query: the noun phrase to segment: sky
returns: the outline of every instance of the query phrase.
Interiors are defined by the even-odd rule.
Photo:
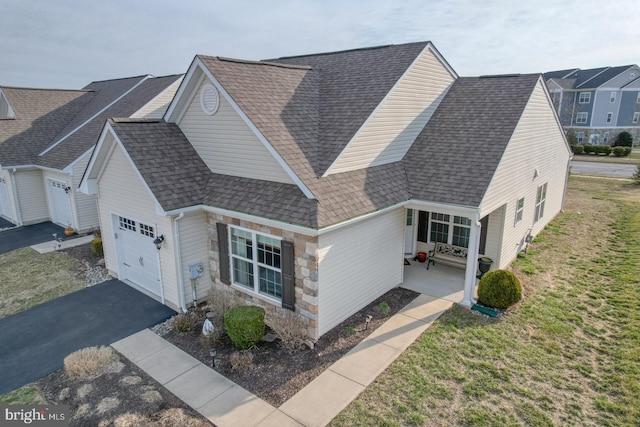
[[[460,76],[541,72],[572,68],[590,68],[640,63],[640,0],[447,0],[227,0],[0,0],[0,86],[79,89],[93,81],[148,74],[159,76],[186,72],[195,54],[201,54],[254,60],[430,40]]]

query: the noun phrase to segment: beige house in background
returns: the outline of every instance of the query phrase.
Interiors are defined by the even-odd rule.
[[[472,306],[479,255],[493,258],[493,268],[504,268],[518,255],[528,237],[534,236],[562,209],[570,152],[541,75],[459,77],[429,41],[261,61],[251,61],[196,55],[162,120],[112,119],[106,123],[80,185],[80,191],[97,197],[107,268],[117,277],[177,310],[205,297],[211,286],[232,289],[237,298],[283,316],[296,314],[307,322],[310,337],[319,337],[387,291],[403,283],[404,260],[437,244],[466,254],[459,265],[464,271],[462,306]]]

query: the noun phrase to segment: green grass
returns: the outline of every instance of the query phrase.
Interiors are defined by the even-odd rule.
[[[571,178],[565,209],[533,242],[527,255],[515,261],[512,267],[523,283],[525,298],[500,320],[477,316],[458,306],[453,306],[331,423],[335,426],[368,425],[499,426],[635,426],[640,417],[640,187],[619,181]]]
[[[0,255],[0,318],[5,317],[58,297],[80,289],[84,286],[83,272],[84,268],[76,259],[62,252],[56,252],[41,254],[30,248],[24,248]]]
[[[0,404],[2,405],[17,404],[15,405],[45,404],[46,402],[39,390],[37,386],[31,385],[27,385],[23,387],[6,394],[0,396]]]

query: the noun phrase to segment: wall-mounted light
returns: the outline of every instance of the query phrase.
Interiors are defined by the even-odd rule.
[[[64,190],[65,192],[65,193],[69,194],[71,190],[71,188],[72,187],[68,186],[67,187],[66,186]]]
[[[155,238],[153,242],[157,249],[160,250],[165,239],[165,235],[161,235]]]

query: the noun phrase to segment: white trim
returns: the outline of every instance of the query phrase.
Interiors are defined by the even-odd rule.
[[[116,99],[95,114],[77,127],[69,133],[57,141],[52,145],[38,155],[38,156],[42,156],[53,149],[73,134],[79,130],[105,111],[130,93],[138,87],[144,82],[148,79],[152,78],[152,75],[147,75],[139,82]]]
[[[218,110],[220,103],[220,97],[216,87],[209,83],[207,83],[201,87],[199,96],[200,98],[200,105],[202,110],[205,114],[210,116],[214,115]],[[210,94],[213,101],[213,105],[207,105],[209,99],[206,95]]]
[[[386,93],[384,97],[367,118],[363,124],[359,128],[347,144],[323,174],[322,177],[324,178],[331,174],[333,169],[339,164],[341,160],[363,131],[367,128],[369,123],[375,118],[378,112],[382,107],[390,96],[394,93],[397,88],[405,79],[408,73],[412,71],[416,63],[420,61],[427,51],[432,53],[452,76],[455,82],[457,75],[448,65],[432,46],[430,42],[429,42],[422,51],[418,54],[414,60],[405,70],[400,78],[395,83],[391,89]],[[446,94],[450,86],[442,93]]]
[[[476,266],[479,253],[479,247],[481,232],[481,224],[479,221],[479,214],[472,218],[470,231],[468,252],[467,253],[467,260],[465,268],[465,272],[464,295],[463,300],[460,304],[464,307],[469,308],[475,303],[474,298],[474,293],[476,281]]]
[[[581,91],[583,92],[578,92],[579,96],[578,99],[578,103],[581,104],[587,104],[591,103],[591,92],[589,91]],[[584,94],[586,99],[584,102],[582,99]]]
[[[65,167],[62,171],[63,172],[73,176],[73,167],[85,156],[89,154],[95,149],[96,145],[93,145],[92,147],[88,149]]]
[[[588,116],[589,116],[588,112],[577,112],[575,118],[575,123],[578,124],[587,124],[588,120]],[[584,117],[583,121],[579,121],[579,116],[580,118]]]
[[[605,123],[612,123],[613,121],[613,112],[607,112],[606,114]]]

